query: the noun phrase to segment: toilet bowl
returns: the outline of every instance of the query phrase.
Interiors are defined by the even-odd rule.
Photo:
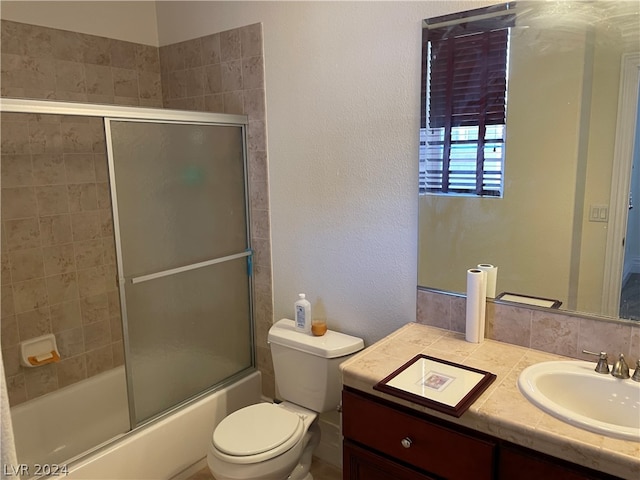
[[[278,404],[264,403],[249,406],[235,412],[224,419],[218,426],[214,432],[207,457],[208,466],[215,476],[216,480],[286,480],[299,464],[305,449],[316,445],[319,438],[319,429],[315,421],[317,417],[316,413],[286,402]],[[298,475],[296,479],[312,480],[307,468],[303,475]],[[302,472],[305,468],[297,468]]]
[[[269,331],[268,340],[272,354],[276,384],[283,403],[262,403],[248,406],[233,413],[221,421],[214,431],[207,455],[207,463],[216,480],[314,480],[309,471],[313,452],[320,439],[320,429],[317,423],[318,414],[334,409],[339,405],[341,388],[339,364],[363,348],[365,343],[359,338],[328,330],[325,335],[318,337],[296,331],[293,320],[283,319],[273,325]]]

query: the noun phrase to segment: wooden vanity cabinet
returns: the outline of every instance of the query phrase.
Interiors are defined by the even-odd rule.
[[[495,478],[495,461],[497,442],[480,434],[471,435],[460,427],[453,428],[409,410],[346,388],[343,392],[342,410],[344,443],[343,480],[418,480],[439,479],[462,480],[491,480]]]
[[[498,480],[574,480],[621,480],[621,479],[577,465],[512,444],[505,442],[500,445],[499,466],[499,475]]]
[[[345,386],[343,391],[342,414],[344,442],[343,447],[343,480],[617,480],[621,479],[555,458],[469,429],[384,400]]]

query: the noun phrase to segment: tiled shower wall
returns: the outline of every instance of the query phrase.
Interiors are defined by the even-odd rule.
[[[3,115],[2,120],[2,331],[2,352],[13,405],[75,382],[122,363],[121,324],[116,290],[112,234],[105,222],[111,219],[105,156],[101,120],[86,117]],[[274,396],[274,378],[266,337],[273,318],[264,85],[261,24],[256,24],[161,48],[66,31],[2,20],[1,95],[7,97],[173,108],[248,115],[248,161],[254,273],[257,366],[263,373],[263,393]],[[55,333],[64,361],[33,370],[18,364],[17,342],[49,332]],[[92,146],[90,152],[66,151],[69,143]]]
[[[10,403],[15,405],[73,383],[123,363],[122,330],[116,281],[115,248],[109,190],[105,139],[101,118],[4,113],[1,118],[2,230],[2,264],[1,337]],[[19,342],[27,339],[54,333],[62,361],[35,368],[20,367]]]

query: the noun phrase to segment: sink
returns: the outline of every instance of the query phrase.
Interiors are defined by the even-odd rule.
[[[607,436],[640,442],[640,383],[629,379],[623,380],[616,378],[609,374],[599,374],[594,371],[595,363],[582,361],[551,361],[532,365],[522,371],[518,380],[518,387],[525,397],[536,406],[551,415],[574,426]]]

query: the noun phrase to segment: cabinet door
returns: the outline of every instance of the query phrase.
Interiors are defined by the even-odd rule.
[[[425,475],[391,461],[359,447],[346,440],[343,447],[343,480],[435,480],[437,478]]]
[[[436,424],[426,418],[411,414],[372,398],[345,390],[343,390],[343,433],[346,438],[396,459],[400,462],[449,480],[493,480],[495,467],[494,463],[496,446],[494,442]]]
[[[569,464],[545,455],[508,444],[503,444],[500,449],[499,472],[499,480],[582,480],[612,480],[617,478],[606,474],[588,469],[577,465]]]

